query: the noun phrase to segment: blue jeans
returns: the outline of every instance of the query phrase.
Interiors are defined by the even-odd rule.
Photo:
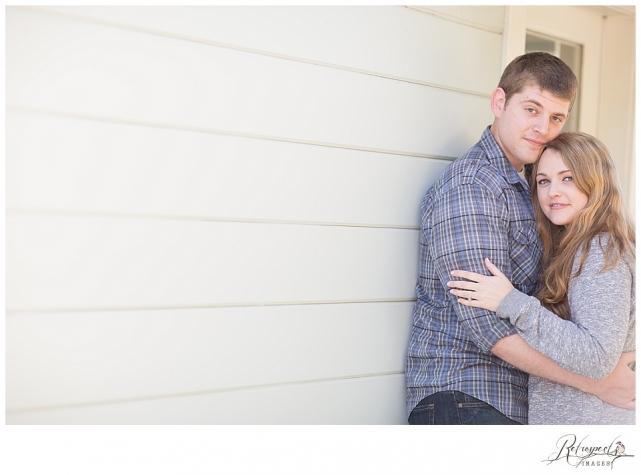
[[[414,408],[409,417],[408,422],[412,425],[503,425],[514,424],[519,425],[521,424],[509,418],[487,403],[458,391],[441,391],[433,394],[425,398]]]

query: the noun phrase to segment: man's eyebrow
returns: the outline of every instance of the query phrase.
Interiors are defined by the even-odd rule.
[[[540,107],[543,107],[541,103],[538,101],[534,99],[530,98],[527,98],[523,100],[522,103],[527,103],[529,102],[534,104]]]

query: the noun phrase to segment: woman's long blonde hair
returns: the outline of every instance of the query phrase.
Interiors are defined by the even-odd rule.
[[[537,197],[537,175],[538,160],[534,167],[532,185],[532,197],[537,225],[544,249],[542,266],[541,287],[537,295],[543,306],[562,318],[569,320],[570,316],[567,294],[570,278],[580,274],[590,249],[591,238],[603,233],[608,235],[609,239],[601,243],[605,257],[605,265],[602,271],[613,267],[624,257],[635,258],[635,232],[622,201],[622,195],[614,163],[606,147],[596,138],[583,133],[563,133],[549,143],[542,152],[549,149],[557,151],[570,171],[577,188],[588,196],[588,201],[584,209],[579,212],[570,223],[564,226],[556,226],[544,214]],[[571,276],[574,259],[579,250],[581,250],[578,272]]]

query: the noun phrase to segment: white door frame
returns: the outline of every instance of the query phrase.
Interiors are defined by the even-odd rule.
[[[583,49],[579,117],[580,130],[593,135],[597,135],[598,119],[599,97],[601,82],[602,40],[603,20],[597,15],[589,11],[584,11],[578,7],[566,6],[538,7],[524,6],[506,6],[506,26],[504,38],[503,59],[503,68],[515,57],[524,53],[526,29],[582,45]],[[576,20],[568,23],[567,16],[571,16]]]
[[[635,213],[635,168],[634,103],[635,93],[634,68],[620,72],[626,77],[613,83],[611,65],[606,72],[604,65],[614,64],[609,59],[615,59],[621,64],[634,64],[635,33],[630,34],[629,42],[612,44],[607,27],[616,28],[617,23],[607,19],[627,17],[628,22],[635,19],[635,7],[565,6],[505,6],[502,68],[525,51],[525,37],[528,30],[583,45],[583,55],[579,101],[579,130],[596,136],[608,146],[616,164],[626,203],[633,217]]]

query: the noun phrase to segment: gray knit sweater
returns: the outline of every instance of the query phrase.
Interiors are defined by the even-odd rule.
[[[591,249],[580,275],[570,280],[568,298],[572,321],[563,320],[543,307],[537,299],[513,289],[502,302],[497,311],[498,317],[509,319],[527,343],[569,371],[594,379],[602,379],[610,373],[617,363],[622,352],[635,350],[635,263],[622,261],[616,267],[600,274],[605,262],[599,236],[592,240]],[[596,397],[568,386],[555,383],[530,375],[528,387],[529,413],[529,424],[635,424],[635,411],[618,408],[604,403]],[[573,275],[578,268],[578,253],[574,263]]]

